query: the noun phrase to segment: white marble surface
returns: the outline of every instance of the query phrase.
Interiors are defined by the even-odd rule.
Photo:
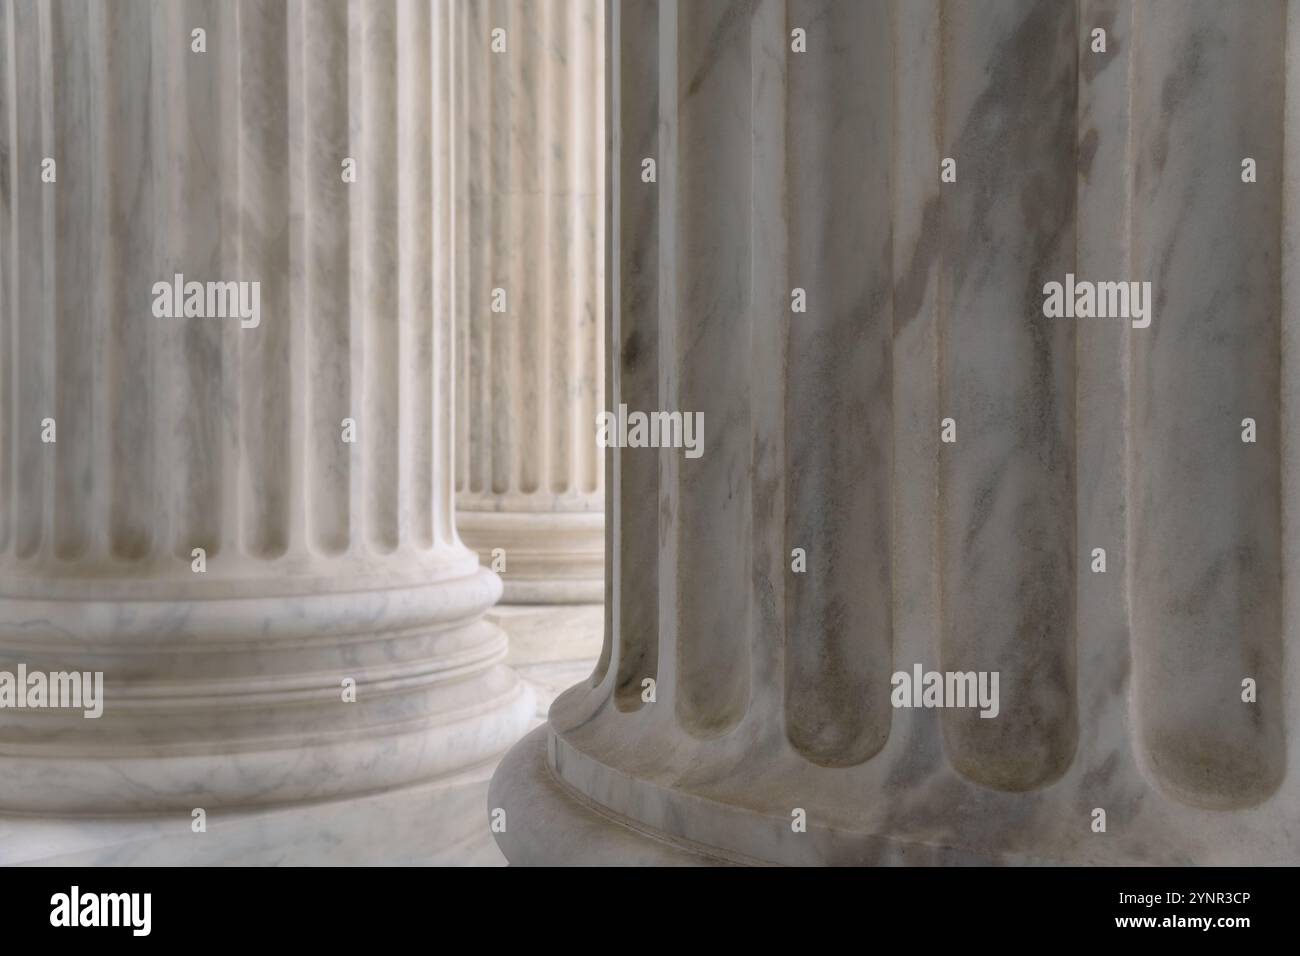
[[[799,864],[866,863],[1286,864],[1300,859],[1300,681],[1286,571],[1298,564],[1292,446],[1286,427],[1299,374],[1287,347],[1294,304],[1291,115],[1283,96],[1300,31],[1296,7],[1279,2],[906,2],[699,4],[622,0],[611,5],[612,170],[611,403],[704,410],[714,437],[700,460],[635,448],[612,453],[610,627],[598,671],[554,702],[547,728],[516,746],[495,775],[491,800],[522,824],[497,837],[511,863],[610,861],[603,847],[622,845],[621,862],[662,861],[665,841],[692,859]],[[1156,303],[1150,329],[1111,320],[1045,320],[1040,289],[1068,272],[1108,281],[1152,281]],[[890,672],[915,665],[1001,673],[1000,717],[889,706]],[[659,157],[658,184],[639,181],[642,157]],[[807,288],[808,312],[790,314],[793,287]],[[792,28],[807,29],[808,53],[790,53]],[[957,442],[940,444],[940,418],[956,419]],[[940,159],[957,159],[957,182],[939,182]],[[808,572],[791,572],[793,547],[807,548]],[[1107,52],[1091,52],[1092,27],[1108,30]],[[1258,182],[1241,182],[1244,156],[1257,159]],[[1258,702],[1242,702],[1242,678],[1258,681]],[[1242,418],[1256,419],[1258,441],[1241,442]],[[1107,551],[1106,573],[1091,571],[1095,547]],[[806,833],[791,827],[795,807],[807,812]],[[645,678],[656,679],[656,701],[641,699]]]
[[[488,612],[487,619],[507,633],[509,646],[506,663],[528,683],[534,692],[538,717],[545,718],[551,704],[560,692],[588,677],[592,673],[603,638],[605,624],[604,607],[598,604],[509,604],[501,603]]]
[[[461,537],[503,580],[503,602],[489,618],[509,636],[509,663],[533,689],[540,718],[560,691],[590,673],[602,643],[605,552],[603,451],[595,444],[595,417],[604,399],[604,4],[596,0],[471,2],[462,4],[469,37],[485,37],[493,27],[506,31],[507,54],[494,53],[489,44],[466,43],[462,76],[466,98],[460,190],[469,263],[457,300],[457,524]],[[504,311],[493,312],[495,291],[504,295]]]
[[[599,604],[604,595],[604,455],[595,442],[595,419],[604,397],[604,89],[604,4],[596,0],[542,3],[531,0],[472,1],[461,5],[470,36],[487,36],[493,27],[507,31],[507,53],[494,53],[487,43],[466,43],[462,77],[467,98],[459,188],[470,250],[466,279],[457,296],[457,504],[459,533],[489,567],[498,548],[504,552],[505,603]],[[493,311],[494,289],[504,294],[504,311]],[[591,645],[584,655],[593,660],[599,645]]]
[[[0,816],[0,866],[502,866],[506,862],[491,837],[485,805],[493,762],[432,781],[334,800],[285,807],[212,812],[206,819],[206,831],[195,832],[188,812],[131,819],[109,819]]]
[[[158,2],[5,5],[0,23],[0,415],[0,668],[103,670],[106,713],[94,722],[51,710],[0,713],[0,811],[50,817],[4,827],[7,859],[341,861],[377,839],[374,859],[435,854],[438,832],[454,843],[482,833],[482,791],[454,798],[456,774],[492,760],[535,719],[533,693],[505,663],[506,636],[483,617],[502,585],[457,538],[453,509],[454,277],[462,267],[453,179],[461,5],[411,2],[236,3]],[[151,285],[178,272],[200,281],[260,281],[261,320],[255,329],[219,318],[156,319],[151,310]],[[216,824],[204,849],[166,835],[200,806]],[[426,828],[407,812],[420,803],[431,819],[476,805],[463,824]],[[118,823],[54,823],[73,815],[131,817]],[[40,159],[57,157],[57,182],[41,182]],[[405,821],[385,830],[389,790]],[[190,30],[206,28],[206,53],[191,51]],[[57,419],[57,442],[41,443],[44,417]],[[193,571],[192,548],[206,550],[206,570]],[[355,183],[341,176],[344,159],[356,160]],[[302,816],[266,807],[313,804]],[[355,422],[355,442],[344,441],[343,419]],[[338,798],[370,793],[350,810]]]

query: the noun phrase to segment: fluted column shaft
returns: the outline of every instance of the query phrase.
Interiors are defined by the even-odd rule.
[[[1297,503],[1285,430],[1300,377],[1289,350],[1295,220],[1290,61],[1300,54],[1300,7],[1282,2],[865,2],[621,0],[610,7],[610,406],[705,412],[705,454],[628,447],[610,454],[610,624],[598,672],[556,700],[548,727],[515,748],[496,775],[491,799],[525,824],[497,839],[513,862],[632,859],[630,831],[607,826],[605,844],[590,837],[591,817],[560,826],[570,792],[660,837],[643,855],[662,860],[667,841],[682,857],[796,863],[1034,862],[1284,863],[1300,855],[1297,666],[1285,573],[1300,557],[1285,516]],[[1151,282],[1150,325],[1119,318],[1048,318],[1044,285],[1070,275],[1094,282]],[[892,695],[894,674],[925,670],[1000,675],[1000,709],[901,707]],[[657,159],[657,184],[638,175],[645,157]]]
[[[473,0],[462,5],[466,134],[459,170],[470,254],[457,302],[459,360],[457,506],[460,533],[486,564],[502,572],[507,603],[599,603],[603,587],[603,472],[592,426],[603,399],[603,95],[604,5],[596,0]]]
[[[0,13],[0,159],[0,669],[104,671],[106,707],[99,721],[55,710],[6,712],[0,724],[0,809],[111,812],[297,800],[406,783],[475,763],[503,749],[524,727],[532,701],[503,660],[505,636],[480,616],[499,596],[500,584],[457,539],[453,511],[453,294],[456,271],[454,3],[145,2],[50,4],[16,0]],[[159,314],[157,286],[187,281],[259,283],[260,320]],[[42,158],[56,160],[57,180],[42,181]]]

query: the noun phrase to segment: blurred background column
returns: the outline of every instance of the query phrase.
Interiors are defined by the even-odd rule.
[[[604,563],[602,450],[595,444],[595,415],[603,407],[603,348],[604,4],[596,0],[472,0],[461,5],[464,66],[458,92],[466,128],[457,153],[463,214],[459,217],[463,249],[457,300],[457,523],[463,539],[504,581],[504,598],[491,617],[510,634],[510,663],[536,686],[541,714],[557,692],[590,672],[601,641]]]

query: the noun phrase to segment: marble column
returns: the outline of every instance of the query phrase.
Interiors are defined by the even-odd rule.
[[[453,508],[453,290],[456,271],[454,88],[458,4],[420,2],[185,2],[41,3],[16,0],[0,9],[0,656],[0,670],[103,672],[103,717],[65,710],[7,710],[0,714],[0,810],[51,815],[176,814],[187,832],[192,808],[221,811],[332,798],[440,780],[490,761],[521,734],[534,713],[531,692],[505,664],[506,636],[482,616],[500,595],[500,583],[456,537]],[[195,299],[205,316],[161,317],[157,289],[178,274],[194,283],[258,282],[258,320],[212,317],[212,298]],[[425,828],[440,826],[435,805],[423,807]],[[42,181],[44,157],[56,161],[54,181]]]
[[[490,616],[510,634],[510,663],[535,685],[542,716],[555,693],[589,673],[601,645],[604,578],[604,476],[593,424],[603,400],[604,4],[598,0],[472,0],[463,4],[464,134],[460,162],[466,259],[457,307],[458,379],[457,523],[461,536],[504,581],[504,598]]]
[[[704,453],[624,447],[608,457],[609,625],[597,673],[558,698],[548,719],[501,762],[488,801],[511,821],[497,841],[512,862],[1279,864],[1300,859],[1300,658],[1287,573],[1298,568],[1296,461],[1295,268],[1300,97],[1300,6],[1277,1],[1226,5],[1205,0],[944,2],[769,0],[735,3],[618,0],[610,6],[609,406],[704,412]],[[1093,282],[1151,282],[1151,318],[1045,318],[1043,286],[1070,275]],[[999,711],[897,705],[894,674],[922,670],[999,674]],[[657,183],[640,176],[644,158],[658,161]]]

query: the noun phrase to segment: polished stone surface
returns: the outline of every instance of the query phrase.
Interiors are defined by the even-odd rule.
[[[490,610],[485,617],[508,635],[509,647],[506,662],[533,690],[538,718],[545,718],[551,704],[562,691],[586,678],[592,673],[603,636],[605,623],[603,606],[598,604],[512,604],[500,603]]]
[[[734,862],[871,863],[1283,864],[1300,860],[1300,674],[1285,571],[1297,564],[1295,450],[1285,428],[1299,377],[1291,356],[1294,231],[1289,54],[1300,40],[1297,8],[1280,2],[843,2],[764,0],[741,4],[622,0],[611,5],[611,392],[608,405],[705,411],[708,439],[701,459],[643,448],[611,452],[609,629],[598,669],[552,705],[547,729],[517,745],[498,769],[490,801],[508,808],[511,827],[496,838],[512,863],[609,861],[578,806],[616,830]],[[1042,288],[1070,272],[1092,281],[1151,281],[1156,303],[1148,329],[1117,319],[1046,319]],[[1000,674],[1001,712],[891,707],[891,672],[923,668]],[[658,158],[657,183],[641,181],[643,158]],[[806,29],[807,53],[790,52],[793,29]],[[1257,161],[1257,181],[1242,182],[1242,158]],[[956,181],[939,179],[943,158],[956,159]],[[630,845],[622,862],[661,860]],[[806,290],[807,311],[791,312],[794,288]],[[1092,51],[1092,29],[1106,30],[1106,52]],[[794,548],[806,551],[807,571],[791,570]],[[1244,418],[1256,422],[1256,441],[1242,442]]]
[[[457,510],[460,535],[503,578],[505,603],[599,604],[603,595],[604,468],[593,425],[604,395],[604,62],[604,4],[596,0],[474,2],[462,5],[468,34],[485,37],[492,28],[506,30],[507,52],[495,54],[489,44],[467,44],[461,78],[467,99],[459,191],[469,238],[465,282],[457,293]],[[498,549],[506,565],[493,562]],[[585,656],[595,659],[598,643]]]
[[[604,4],[598,0],[472,2],[462,4],[468,35],[482,37],[494,29],[505,30],[506,53],[494,53],[490,44],[466,44],[462,76],[467,104],[461,138],[460,192],[468,251],[466,280],[457,292],[457,525],[460,536],[504,582],[502,604],[491,619],[509,635],[510,663],[534,690],[541,717],[559,691],[590,673],[602,643],[605,560],[603,451],[595,444],[595,418],[604,396]]]
[[[505,664],[506,636],[483,617],[502,585],[457,538],[453,510],[453,281],[460,264],[453,180],[459,5],[408,3],[190,3],[6,4],[0,27],[0,415],[0,669],[103,671],[107,701],[98,721],[55,710],[4,711],[0,725],[0,813],[186,819],[195,806],[220,815],[428,785],[431,816],[444,782],[496,758],[535,719],[533,693]],[[154,283],[180,273],[196,281],[260,282],[260,320],[254,328],[220,317],[158,318],[150,299]],[[312,841],[308,819],[268,812],[257,820],[303,821],[292,840]],[[274,833],[271,823],[237,827],[255,842]],[[383,814],[338,823],[373,833]],[[39,855],[82,859],[50,839]],[[481,792],[460,802],[479,805],[467,832],[481,833]],[[42,182],[41,159],[57,158],[57,180]],[[191,49],[191,28],[206,28],[206,52]],[[57,441],[42,442],[44,418],[57,420]]]
[[[195,832],[190,812],[123,819],[0,816],[0,866],[503,866],[506,862],[492,839],[484,806],[494,761],[428,782],[326,801],[289,806],[211,812],[204,832]]]

